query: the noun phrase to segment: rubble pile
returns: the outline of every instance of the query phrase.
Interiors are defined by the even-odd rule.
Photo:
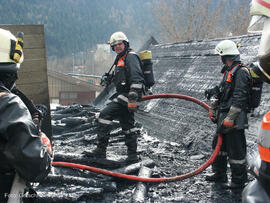
[[[53,137],[55,156],[55,161],[63,161],[82,164],[135,175],[142,175],[154,177],[169,177],[183,174],[194,170],[207,161],[212,151],[211,146],[212,138],[215,134],[215,125],[209,120],[207,111],[196,104],[178,99],[156,99],[142,103],[136,116],[137,126],[141,128],[141,134],[138,140],[138,154],[144,166],[140,163],[130,166],[125,163],[126,155],[126,148],[121,130],[117,121],[115,122],[114,129],[111,133],[110,143],[107,152],[107,159],[103,160],[90,156],[91,152],[96,146],[96,123],[94,117],[104,105],[108,97],[103,97],[95,107],[75,105],[68,107],[60,107],[52,112],[53,126]],[[122,179],[118,179],[86,171],[57,167],[53,167],[52,171],[48,178],[36,188],[40,197],[39,202],[177,202],[217,202],[221,203],[234,202],[241,202],[241,191],[223,190],[219,184],[210,184],[204,180],[204,175],[210,172],[210,168],[197,176],[177,182],[163,183],[137,184],[137,182]],[[217,85],[222,76],[220,72],[222,66],[217,56],[213,54],[214,47],[221,39],[208,40],[151,46],[150,49],[153,53],[154,73],[156,80],[156,84],[153,89],[153,94],[172,93],[188,95],[207,102],[204,98],[204,90]],[[250,127],[246,132],[248,153],[252,153],[256,148],[256,141],[257,129],[263,115],[269,108],[269,97],[270,89],[266,84],[263,89],[263,96],[261,106],[254,111],[249,120]],[[241,43],[241,56],[246,64],[256,60],[256,55],[260,38],[259,34],[229,38],[237,43]],[[108,95],[112,94],[112,89]]]
[[[127,166],[125,162],[126,154],[126,149],[119,124],[115,121],[115,128],[112,132],[109,146],[107,152],[107,159],[97,159],[88,155],[96,146],[96,126],[94,115],[99,110],[89,106],[74,105],[69,107],[60,107],[56,111],[52,111],[54,139],[54,161],[62,161],[82,164],[128,174],[139,175],[142,168],[145,167],[152,171],[147,173],[151,173],[151,177],[170,177],[186,173],[196,169],[210,157],[211,151],[210,144],[212,135],[203,133],[196,127],[179,143],[167,141],[150,136],[150,133],[141,128],[141,135],[138,140],[138,152],[141,162],[133,165]],[[39,185],[35,187],[39,196],[38,202],[129,202],[137,198],[138,202],[151,201],[158,202],[163,201],[200,202],[207,202],[210,198],[214,201],[222,197],[225,202],[232,199],[231,193],[224,195],[224,191],[220,191],[220,188],[216,188],[218,194],[211,194],[215,189],[211,185],[204,181],[203,174],[189,179],[177,182],[165,183],[148,183],[137,186],[137,182],[105,176],[87,171],[58,167],[53,167],[52,171],[46,179]],[[138,191],[144,191],[142,196],[138,195]],[[143,126],[140,122],[136,126]],[[179,141],[183,139],[183,137],[179,137]],[[143,189],[135,189],[138,187]]]

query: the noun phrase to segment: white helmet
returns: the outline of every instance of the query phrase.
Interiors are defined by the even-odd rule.
[[[23,44],[23,33],[20,33],[17,40],[16,38],[10,31],[6,30],[0,28],[0,71],[16,71],[19,69],[20,65],[23,61],[23,50],[22,52]]]
[[[127,36],[122,32],[116,32],[112,34],[108,43],[111,45],[109,46],[114,46],[116,44],[124,41],[129,42]]]
[[[270,17],[270,0],[252,0],[252,2],[250,4],[250,13],[252,16],[257,15],[263,15],[269,17]]]
[[[262,34],[258,52],[259,63],[253,68],[255,73],[264,81],[270,84],[270,0],[252,0],[251,4],[250,5],[250,14],[253,15],[248,28],[248,32],[259,32]]]
[[[268,18],[270,18],[270,0],[252,0],[252,1],[250,4],[250,15],[252,16],[248,29],[249,32],[258,32],[262,31],[264,25],[264,21]]]
[[[215,48],[215,53],[221,55],[219,56],[234,55],[240,55],[240,51],[239,53],[237,46],[233,41],[229,40],[224,40],[220,42]]]

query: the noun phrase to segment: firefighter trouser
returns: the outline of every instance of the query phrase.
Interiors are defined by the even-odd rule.
[[[223,140],[221,148],[221,149],[217,157],[212,165],[213,172],[226,175],[227,167],[227,159],[229,160],[232,176],[232,182],[239,184],[241,184],[247,181],[246,160],[246,140],[243,128],[242,130],[233,129],[227,134],[222,134]],[[217,143],[217,136],[214,137],[212,148],[214,149]]]
[[[12,186],[13,180],[15,175],[13,174],[15,173],[7,174],[1,174],[1,171],[0,174],[0,202],[2,203],[7,202],[9,193]]]
[[[98,120],[98,130],[97,128],[98,136],[98,147],[106,148],[108,144],[109,135],[108,137],[108,135],[112,129],[113,124],[112,120],[118,120],[120,121],[120,125],[125,135],[125,143],[129,149],[133,151],[137,149],[137,136],[136,132],[139,130],[134,127],[135,120],[134,119],[134,113],[128,111],[128,107],[119,103],[115,102],[111,102],[101,111]]]
[[[261,164],[259,170],[259,181],[261,185],[262,185],[269,197],[270,199],[270,186],[269,188],[270,180],[270,163],[263,160],[261,160]]]

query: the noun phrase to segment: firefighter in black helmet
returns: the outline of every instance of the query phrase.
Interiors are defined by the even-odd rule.
[[[216,53],[219,54],[224,65],[222,70],[223,78],[219,86],[215,87],[216,97],[217,100],[211,106],[209,113],[210,118],[217,123],[218,132],[222,133],[223,141],[220,152],[212,165],[213,174],[205,177],[207,181],[220,182],[227,183],[227,159],[229,160],[232,176],[230,184],[223,184],[224,187],[232,189],[243,188],[247,180],[246,161],[246,142],[244,130],[248,125],[247,113],[249,108],[249,98],[251,83],[251,76],[248,69],[241,65],[240,56],[237,46],[232,40],[223,40],[215,48]],[[214,137],[213,144],[213,149],[216,146],[217,136]],[[207,89],[206,93],[213,91]]]
[[[259,155],[256,160],[253,169],[256,179],[247,185],[243,191],[242,196],[242,203],[266,202],[270,202],[270,191],[269,187],[270,183],[270,122],[270,112],[267,112],[264,116],[261,123],[258,134],[258,139],[257,139]],[[253,68],[254,73],[258,75],[264,82],[270,84],[270,1],[268,0],[260,1],[262,0],[252,0],[250,9],[250,13],[252,17],[248,30],[250,32],[259,31],[263,33],[261,39],[258,54],[258,61]]]
[[[252,16],[252,17],[248,30],[250,32],[261,32],[262,34],[258,54],[258,62],[256,63],[256,67],[253,68],[254,72],[265,82],[270,84],[270,45],[269,47],[270,41],[270,2],[268,1],[266,2],[257,0],[253,0],[251,3],[251,7],[250,12]]]
[[[137,137],[139,129],[135,128],[134,112],[137,108],[137,101],[139,101],[142,95],[144,83],[144,78],[142,73],[139,59],[135,52],[130,49],[128,39],[123,32],[114,32],[110,38],[109,43],[113,51],[115,51],[117,55],[114,62],[115,68],[112,80],[116,88],[117,93],[111,97],[111,101],[100,113],[98,119],[98,142],[97,147],[94,151],[95,155],[101,158],[106,158],[106,149],[108,145],[109,135],[112,128],[112,120],[117,119],[119,120],[123,132],[125,136],[125,143],[127,147],[128,162],[133,162],[137,161]]]
[[[52,152],[50,142],[44,133],[38,131],[36,126],[33,122],[30,113],[25,105],[19,97],[11,92],[17,78],[17,73],[23,60],[22,42],[7,30],[0,29],[0,157],[1,161],[0,168],[0,202],[6,202],[8,198],[14,198],[13,196],[9,197],[9,195],[14,177],[19,177],[26,181],[32,182],[39,181],[49,173],[51,164],[51,158]]]

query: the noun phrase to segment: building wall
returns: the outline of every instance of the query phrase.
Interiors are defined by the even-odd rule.
[[[24,32],[24,47],[23,52],[24,56],[24,60],[18,73],[19,78],[16,83],[17,87],[28,97],[36,104],[45,104],[50,111],[49,99],[48,86],[47,69],[47,65],[46,50],[44,36],[44,25],[0,25],[0,29],[1,28],[11,31],[15,36],[19,32]],[[51,134],[51,120],[49,114],[43,122],[43,129],[48,136],[52,135]]]
[[[63,105],[70,105],[74,103],[85,104],[90,104],[96,97],[96,92],[100,92],[102,88],[102,87],[91,84],[85,81],[80,80],[74,77],[60,73],[51,71],[49,71],[48,78],[49,91],[50,95],[50,99],[51,103],[59,103]],[[76,97],[73,96],[76,94]]]
[[[95,98],[95,92],[93,91],[60,91],[59,94],[59,103],[62,105],[72,105],[73,103],[77,103],[81,104],[86,105],[92,102]]]

